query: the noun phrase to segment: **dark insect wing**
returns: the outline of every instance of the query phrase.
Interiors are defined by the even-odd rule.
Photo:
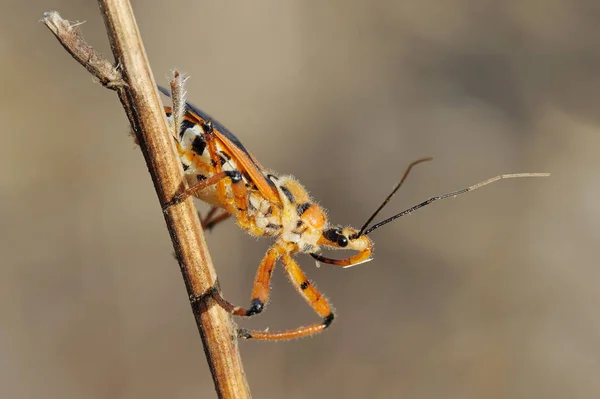
[[[235,135],[231,132],[223,125],[211,116],[193,105],[186,101],[186,110],[191,112],[199,116],[205,121],[212,121],[213,127],[217,130],[250,158],[255,161],[252,156]],[[170,98],[171,96],[170,92],[166,89],[160,86],[158,86],[159,91],[166,96]]]
[[[220,133],[247,155],[249,158],[253,159],[252,155],[248,151],[243,145],[238,138],[223,125],[211,116],[193,105],[186,101],[186,110],[191,112],[201,117],[205,121],[211,121],[215,129],[220,131]],[[170,92],[166,89],[160,86],[158,86],[159,91],[163,94],[170,98],[171,97]]]
[[[214,129],[215,135],[219,137],[236,158],[239,163],[246,167],[254,182],[261,192],[272,201],[280,202],[278,192],[276,186],[271,180],[266,178],[264,168],[249,152],[243,145],[238,138],[223,125],[208,114],[186,101],[186,110],[188,114],[194,115],[204,121],[211,121]],[[165,88],[158,86],[159,91],[169,98],[171,97],[170,92]]]

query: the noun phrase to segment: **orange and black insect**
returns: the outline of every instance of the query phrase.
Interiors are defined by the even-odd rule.
[[[411,163],[391,193],[360,229],[329,224],[323,209],[313,201],[303,186],[290,175],[280,176],[266,170],[228,129],[205,113],[185,101],[183,97],[183,80],[177,76],[172,84],[173,96],[173,108],[165,107],[189,187],[166,206],[171,206],[192,195],[212,205],[211,209],[202,222],[204,228],[210,228],[232,215],[240,227],[255,236],[269,236],[275,238],[275,242],[268,250],[258,267],[248,308],[234,306],[223,298],[215,288],[210,293],[218,303],[234,315],[251,316],[262,312],[269,299],[270,280],[275,264],[279,261],[298,292],[322,319],[319,323],[278,332],[239,330],[238,336],[245,339],[280,340],[303,337],[325,330],[333,321],[335,316],[327,299],[317,290],[292,257],[298,253],[307,253],[319,262],[344,267],[348,267],[372,260],[373,246],[369,234],[380,227],[435,201],[457,196],[504,178],[547,176],[531,173],[498,176],[464,189],[429,199],[374,225],[369,226],[379,212],[388,202],[405,180],[413,166],[430,158],[424,158]],[[343,259],[332,259],[318,253],[321,247],[352,250],[358,253]],[[171,96],[167,90],[160,88],[164,95]]]

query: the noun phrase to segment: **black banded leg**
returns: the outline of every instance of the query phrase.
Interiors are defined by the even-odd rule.
[[[335,317],[330,305],[326,299],[311,283],[294,260],[288,255],[283,255],[282,262],[287,273],[291,281],[297,290],[318,315],[324,320],[320,323],[279,332],[257,331],[249,331],[244,329],[238,330],[238,336],[247,339],[270,340],[284,340],[304,337],[315,334],[324,330],[332,323]]]
[[[279,256],[279,250],[275,247],[270,248],[258,267],[251,296],[251,306],[247,309],[234,305],[223,298],[216,288],[213,289],[208,293],[202,296],[211,295],[220,306],[230,313],[239,316],[249,317],[261,313],[268,301],[270,289],[270,281],[274,267]]]

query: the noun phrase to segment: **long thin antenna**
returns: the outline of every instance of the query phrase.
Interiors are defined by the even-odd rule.
[[[383,202],[364,224],[359,231],[353,238],[357,238],[364,234],[365,230],[382,209],[388,204],[390,200],[393,196],[398,190],[404,182],[409,174],[412,168],[416,165],[423,162],[430,161],[434,158],[431,157],[426,157],[414,161],[408,166],[403,175],[401,179],[396,185],[391,192]]]
[[[376,224],[364,231],[363,234],[367,235],[376,229],[384,225],[413,212],[436,201],[451,197],[455,197],[460,195],[477,189],[495,182],[502,179],[520,178],[527,177],[546,177],[551,175],[548,173],[520,173],[518,174],[506,174],[497,176],[460,190],[445,194],[440,196],[432,197],[425,201]]]

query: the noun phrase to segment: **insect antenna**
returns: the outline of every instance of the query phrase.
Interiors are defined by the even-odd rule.
[[[395,215],[372,226],[363,232],[363,234],[367,235],[376,229],[384,225],[413,212],[436,201],[452,197],[453,198],[460,195],[477,189],[495,182],[502,179],[520,178],[527,177],[546,177],[551,175],[548,173],[521,173],[517,174],[507,174],[496,176],[463,189],[448,193],[443,195],[432,197],[425,201]]]
[[[395,194],[404,182],[409,174],[412,168],[416,165],[423,162],[430,161],[434,158],[431,157],[426,157],[414,161],[408,166],[403,175],[401,179],[396,185],[391,192],[387,197],[377,209],[362,226],[358,233],[351,237],[350,238],[354,239],[359,238],[361,235],[365,234],[365,230],[368,226],[383,208],[388,204],[390,200]]]

